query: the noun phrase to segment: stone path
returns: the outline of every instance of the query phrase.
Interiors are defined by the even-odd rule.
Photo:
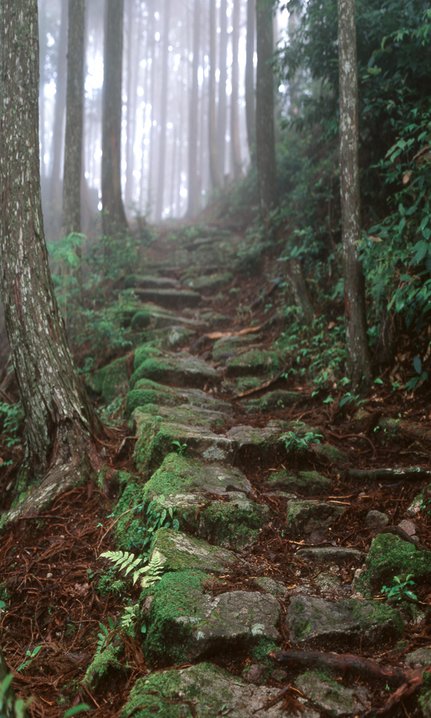
[[[346,503],[330,499],[333,476],[352,467],[348,456],[319,439],[317,430],[301,422],[273,420],[258,428],[246,422],[226,430],[234,408],[221,391],[239,392],[262,383],[282,369],[286,358],[275,348],[263,346],[259,333],[219,338],[206,362],[184,349],[201,336],[223,326],[224,318],[213,311],[205,297],[221,291],[233,278],[226,270],[240,239],[216,234],[180,244],[167,265],[160,261],[145,269],[145,274],[129,277],[119,306],[125,327],[130,327],[135,345],[132,375],[130,356],[121,358],[86,379],[90,390],[108,403],[120,395],[125,397],[125,414],[137,439],[134,452],[135,473],[119,477],[120,497],[114,513],[117,548],[139,554],[140,540],[149,534],[148,516],[159,517],[148,560],[158,557],[163,567],[161,577],[141,593],[135,628],[142,631],[143,652],[150,668],[148,675],[137,681],[120,715],[124,717],[199,718],[221,716],[244,718],[260,710],[269,718],[291,715],[299,709],[283,701],[266,706],[291,679],[289,673],[269,660],[268,654],[285,646],[285,635],[292,647],[336,652],[393,649],[402,638],[405,621],[418,620],[419,610],[408,616],[406,610],[374,599],[384,584],[410,573],[418,580],[431,579],[431,553],[420,551],[395,534],[378,534],[369,554],[331,544],[330,530],[346,509]],[[211,585],[219,586],[233,566],[247,566],[253,576],[256,568],[250,566],[250,548],[271,518],[271,496],[283,496],[287,502],[284,534],[287,552],[298,549],[297,556],[315,566],[315,581],[286,585],[270,577],[267,570],[255,577],[255,590],[211,591]],[[372,697],[367,688],[341,677],[305,669],[294,680],[294,698],[305,718],[316,718],[320,715],[353,716],[370,708]],[[242,399],[243,415],[251,416],[305,400],[299,393],[269,389],[262,397]],[[87,670],[87,681],[94,686],[109,666],[120,666],[121,647],[108,647]],[[252,465],[261,469],[277,466],[259,491],[268,501],[256,500],[253,484],[240,467]],[[304,456],[315,466],[311,471],[296,470],[295,449],[302,442]],[[357,564],[358,576],[354,585],[343,585],[343,565]],[[247,667],[241,675],[227,672],[216,664],[234,665],[236,659]],[[183,268],[180,283],[175,267]],[[430,661],[431,650],[421,661]]]

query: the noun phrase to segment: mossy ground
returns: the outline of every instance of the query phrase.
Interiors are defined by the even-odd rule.
[[[358,579],[357,590],[367,594],[373,591],[381,591],[384,585],[392,587],[395,576],[402,581],[406,580],[407,575],[411,575],[413,580],[418,583],[431,580],[431,552],[418,550],[411,544],[394,535],[381,533],[375,538],[372,544],[366,560],[365,568]]]

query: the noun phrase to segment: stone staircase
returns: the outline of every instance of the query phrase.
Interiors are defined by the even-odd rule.
[[[299,421],[261,420],[268,411],[307,402],[305,395],[279,388],[233,401],[226,398],[260,385],[280,371],[286,359],[259,334],[237,334],[207,300],[232,282],[232,274],[227,271],[241,238],[215,235],[177,243],[167,262],[157,261],[145,268],[145,274],[126,278],[118,310],[135,344],[131,373],[131,355],[122,357],[87,378],[88,389],[107,403],[124,395],[124,412],[136,438],[133,474],[118,472],[119,498],[114,513],[115,547],[138,554],[141,537],[148,535],[148,514],[165,517],[153,537],[149,561],[157,554],[163,564],[162,578],[141,592],[137,624],[149,672],[135,684],[120,717],[211,718],[224,715],[235,718],[257,715],[279,718],[301,711],[305,718],[358,715],[373,706],[371,689],[354,681],[309,669],[290,673],[267,656],[286,646],[286,638],[292,647],[340,652],[395,650],[409,619],[404,609],[375,599],[385,581],[415,567],[416,575],[431,578],[431,553],[419,550],[396,535],[378,534],[369,555],[354,548],[332,545],[330,530],[349,507],[349,501],[337,501],[331,493],[334,478],[353,467],[349,455],[318,438],[318,430]],[[316,567],[312,581],[297,568],[293,580],[283,582],[267,562],[257,560],[252,548],[272,519],[271,498],[287,502],[283,531],[285,561]],[[122,642],[103,651],[88,668],[85,681],[92,688],[108,670],[121,670]],[[213,341],[211,353],[206,362],[183,348],[222,327],[232,334]],[[313,469],[298,471],[291,446],[308,436],[302,456]],[[226,580],[235,570],[248,577],[247,590],[233,588]],[[297,707],[276,696],[290,682]],[[361,570],[354,585],[343,580],[346,566]],[[431,659],[431,647],[426,657],[406,659],[424,665]],[[379,556],[380,574],[370,558]],[[241,422],[234,420],[240,406]]]

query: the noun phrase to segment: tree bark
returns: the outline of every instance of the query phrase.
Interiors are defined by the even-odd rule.
[[[219,68],[220,72],[219,81],[218,104],[217,117],[217,140],[219,168],[221,178],[224,186],[226,145],[226,121],[227,105],[226,94],[227,72],[227,0],[221,0],[220,7],[220,30],[219,53]]]
[[[162,82],[160,104],[160,142],[158,170],[158,179],[156,199],[156,206],[155,217],[158,222],[162,220],[164,204],[164,196],[165,174],[166,152],[167,117],[168,95],[168,75],[169,53],[169,31],[171,7],[171,0],[165,0],[164,7],[163,38],[162,73]]]
[[[122,66],[123,44],[123,10],[124,0],[106,0],[105,19],[103,109],[102,138],[102,218],[103,232],[105,236],[113,236],[128,232],[128,226],[121,194],[121,131],[122,109]]]
[[[99,422],[89,402],[73,363],[63,323],[54,294],[44,234],[41,204],[38,129],[38,104],[39,70],[37,0],[3,0],[0,7],[1,49],[0,179],[2,195],[2,209],[0,229],[1,269],[1,289],[8,335],[21,402],[25,413],[25,457],[16,488],[16,494],[35,486],[31,494],[9,513],[8,520],[30,512],[35,512],[66,487],[83,478],[87,469],[86,460],[92,436],[100,430]]]
[[[50,184],[50,194],[49,198],[51,223],[48,230],[54,235],[61,231],[61,223],[62,211],[61,206],[60,179],[63,154],[64,128],[64,123],[66,99],[67,48],[67,0],[61,0],[61,16],[58,43],[55,106],[53,129],[53,137],[51,151],[52,158]]]
[[[247,0],[247,24],[246,47],[245,89],[246,116],[247,138],[250,157],[253,164],[256,160],[256,127],[255,104],[254,58],[255,46],[255,19],[256,7],[255,9],[256,0]]]
[[[276,169],[274,121],[274,81],[272,68],[270,64],[273,53],[273,0],[257,0],[256,5],[257,66],[256,79],[256,141],[258,180],[261,219],[268,226],[271,212],[278,206],[278,189]]]
[[[66,104],[66,120],[63,192],[63,236],[68,236],[71,232],[79,233],[81,229],[81,196],[83,129],[84,81],[84,42],[85,20],[85,0],[69,0],[68,27],[67,95]]]
[[[218,190],[222,189],[222,180],[217,149],[216,108],[216,46],[217,34],[216,11],[216,5],[215,0],[210,0],[210,7],[209,30],[210,34],[209,71],[209,104],[208,115],[209,137],[209,151],[210,173],[212,188]]]
[[[193,217],[198,213],[200,207],[199,184],[197,165],[198,125],[198,110],[199,88],[198,82],[200,33],[200,0],[195,0],[194,5],[193,51],[192,82],[190,102],[188,147],[189,151],[188,162],[188,206],[186,216]]]
[[[240,141],[239,126],[239,42],[240,16],[240,0],[234,0],[232,24],[232,83],[230,125],[232,173],[234,181],[240,180],[242,174],[242,167]]]
[[[361,238],[360,193],[358,155],[358,88],[355,15],[355,0],[338,0],[338,39],[339,61],[340,115],[340,155],[343,267],[347,359],[349,376],[355,389],[368,387],[371,380],[371,360],[368,345],[366,329],[365,294],[364,278],[358,255],[358,243]]]

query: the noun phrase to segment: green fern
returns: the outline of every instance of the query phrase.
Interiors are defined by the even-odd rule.
[[[114,568],[120,571],[124,571],[124,575],[127,576],[133,571],[132,580],[134,585],[140,578],[141,587],[146,588],[162,578],[160,575],[163,569],[164,559],[160,553],[156,549],[150,561],[147,565],[139,565],[144,563],[144,559],[126,551],[110,551],[102,553],[101,557],[107,558],[114,562]]]

